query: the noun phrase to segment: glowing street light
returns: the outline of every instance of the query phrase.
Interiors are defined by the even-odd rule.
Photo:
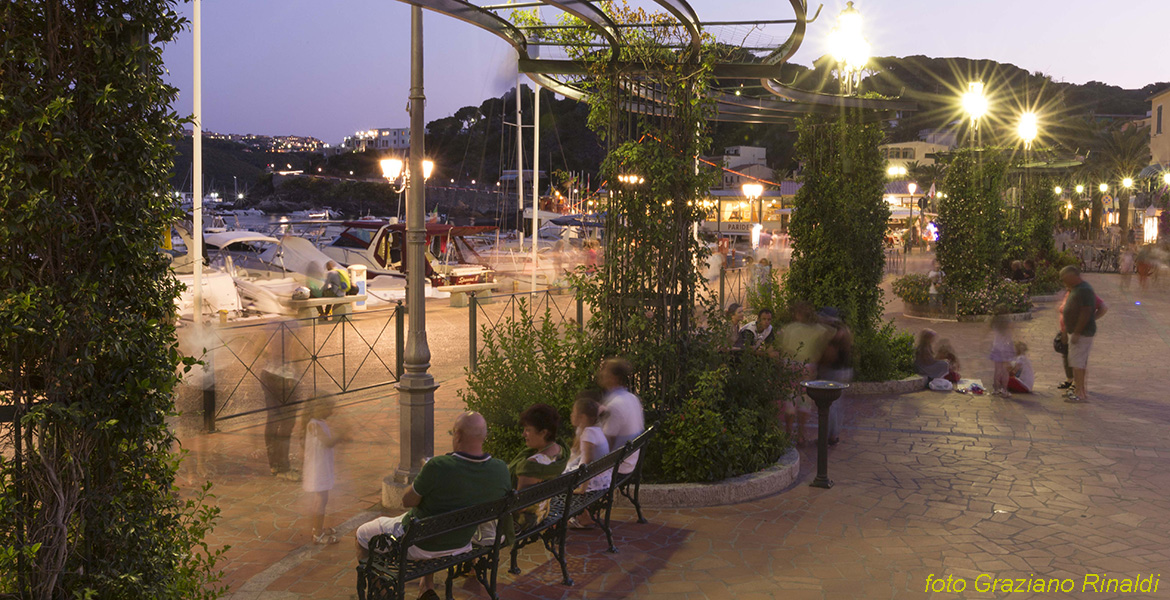
[[[1018,135],[1024,143],[1026,149],[1030,149],[1033,142],[1038,135],[1039,124],[1037,115],[1032,112],[1024,112],[1021,115],[1018,127]]]
[[[755,200],[761,197],[763,192],[763,184],[747,183],[742,185],[742,190],[745,196],[750,200]]]
[[[1109,191],[1109,186],[1105,183],[1101,183],[1099,186],[1099,190],[1101,193],[1105,193]]]
[[[1122,182],[1122,186],[1127,189],[1128,189],[1133,187],[1134,182],[1132,178],[1127,177],[1125,178],[1124,178]]]
[[[1054,193],[1059,196],[1063,193],[1063,189],[1059,186],[1054,187]]]
[[[968,87],[968,91],[963,94],[961,101],[963,110],[967,113],[971,120],[973,128],[978,129],[979,121],[988,112],[989,104],[987,99],[984,95],[984,82],[969,82]]]
[[[890,166],[887,170],[887,174],[891,177],[907,176],[908,172],[906,166]]]
[[[859,12],[853,5],[853,1],[848,1],[846,7],[838,17],[836,26],[829,32],[828,43],[830,52],[837,61],[841,79],[846,85],[845,95],[852,95],[855,76],[859,78],[861,72],[865,69],[870,57],[870,45],[862,33],[862,20]]]
[[[1075,190],[1077,194],[1083,194],[1084,190],[1084,186],[1080,184],[1079,184],[1075,186]]]
[[[1165,185],[1170,186],[1170,172],[1165,172],[1167,173],[1164,173],[1162,178]]]

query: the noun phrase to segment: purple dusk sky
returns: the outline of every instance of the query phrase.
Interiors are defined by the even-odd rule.
[[[315,136],[333,145],[358,129],[408,126],[407,101],[409,78],[409,6],[393,0],[308,1],[216,0],[202,2],[204,128],[217,132]],[[1170,3],[1165,0],[1127,0],[1110,4],[1085,0],[856,0],[874,55],[988,58],[1048,74],[1058,80],[1079,84],[1094,80],[1133,89],[1170,77],[1164,42],[1170,37]],[[515,82],[515,54],[505,42],[475,27],[428,11],[425,18],[427,121],[449,115],[461,107],[501,94]],[[702,21],[787,19],[793,14],[784,0],[691,0]],[[164,50],[169,82],[181,89],[175,109],[183,116],[192,112],[192,35],[189,29]],[[806,41],[792,62],[806,65],[827,52],[824,40],[845,1],[827,0],[819,20],[810,25]],[[782,40],[789,34],[788,26],[773,26],[764,33]],[[193,6],[188,1],[178,8],[190,19]],[[652,7],[646,0],[638,0],[630,4]]]

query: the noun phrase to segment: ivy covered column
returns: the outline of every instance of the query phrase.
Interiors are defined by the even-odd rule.
[[[800,123],[796,152],[803,165],[804,186],[797,193],[790,229],[793,250],[791,267],[786,280],[789,299],[806,301],[818,306],[833,306],[841,311],[843,319],[857,331],[872,331],[878,326],[882,312],[882,293],[880,287],[884,271],[884,238],[890,211],[884,199],[885,169],[878,147],[884,137],[878,124],[864,122],[865,111],[847,110],[840,115],[807,117]]]
[[[1004,222],[1002,196],[1005,184],[1006,164],[999,156],[981,156],[979,151],[964,149],[957,151],[947,170],[945,185],[947,196],[939,203],[939,239],[937,247],[937,256],[949,287],[957,291],[972,292],[985,287],[990,277],[998,272],[1004,252],[1003,228]]]

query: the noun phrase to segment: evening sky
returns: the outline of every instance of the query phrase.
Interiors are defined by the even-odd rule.
[[[217,132],[315,136],[333,145],[357,129],[409,126],[406,105],[409,83],[409,6],[394,0],[206,0],[202,3],[204,128]],[[1049,74],[1056,80],[1079,84],[1094,80],[1131,89],[1170,79],[1170,56],[1165,51],[1165,40],[1170,38],[1170,3],[1163,0],[1128,0],[1106,3],[1083,0],[860,0],[855,4],[865,17],[865,31],[876,55],[986,58]],[[426,12],[426,120],[448,116],[464,105],[475,105],[510,88],[515,83],[515,54],[505,42],[475,27],[438,14]],[[783,0],[691,0],[702,21],[791,19],[791,7]],[[182,116],[192,113],[192,34],[189,28],[164,50],[169,82],[181,89],[175,108]],[[820,18],[810,25],[806,41],[792,61],[806,66],[827,52],[825,38],[845,1],[827,0]],[[774,26],[756,35],[784,39],[789,26]],[[192,3],[180,4],[181,15],[191,18]]]

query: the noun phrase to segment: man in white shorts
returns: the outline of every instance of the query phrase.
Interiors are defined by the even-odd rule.
[[[1071,403],[1085,403],[1090,399],[1086,381],[1087,364],[1096,330],[1096,294],[1090,285],[1082,279],[1079,269],[1067,265],[1061,272],[1061,278],[1068,291],[1062,315],[1068,334],[1068,362],[1073,372],[1075,393],[1070,393],[1065,401]]]
[[[511,479],[505,463],[484,453],[483,446],[486,436],[486,422],[480,413],[466,412],[458,417],[452,430],[452,453],[435,457],[426,462],[412,484],[403,495],[403,506],[411,510],[396,517],[379,517],[358,527],[355,535],[358,560],[368,557],[370,540],[378,534],[388,534],[400,539],[404,534],[404,524],[411,516],[420,519],[502,498],[511,490]],[[471,539],[477,527],[471,527],[428,540],[407,549],[407,557],[412,560],[422,560],[458,554],[471,550]],[[433,588],[433,575],[426,575],[420,583],[420,600],[439,600]]]

